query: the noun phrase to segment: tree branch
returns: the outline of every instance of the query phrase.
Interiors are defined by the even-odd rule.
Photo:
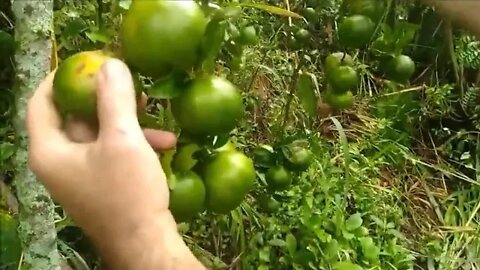
[[[15,54],[16,74],[15,80],[16,106],[16,112],[13,119],[18,148],[15,157],[15,184],[19,201],[19,236],[22,242],[23,250],[23,264],[22,269],[61,269],[61,257],[57,249],[57,238],[54,221],[55,214],[54,205],[47,191],[30,170],[27,163],[28,151],[28,140],[25,128],[25,120],[28,100],[32,93],[49,72],[51,45],[50,37],[53,20],[53,0],[32,1],[14,0],[11,4],[16,23],[15,34],[17,45]]]

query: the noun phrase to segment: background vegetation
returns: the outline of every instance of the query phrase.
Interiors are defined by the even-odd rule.
[[[213,269],[446,269],[480,269],[480,88],[480,44],[475,37],[443,20],[433,9],[415,1],[390,0],[376,23],[375,35],[368,47],[360,49],[347,49],[338,42],[338,24],[349,11],[341,0],[303,0],[294,2],[269,0],[268,6],[242,7],[239,14],[228,19],[228,23],[239,28],[254,25],[259,41],[237,53],[225,44],[214,70],[226,76],[242,90],[248,112],[231,139],[251,155],[255,146],[299,139],[308,141],[315,158],[309,169],[298,175],[290,188],[272,195],[279,203],[275,208],[261,203],[266,195],[263,173],[259,173],[256,186],[239,208],[226,215],[202,214],[191,222],[178,225],[186,241],[198,257]],[[21,246],[16,234],[18,211],[15,188],[13,158],[16,147],[12,121],[15,109],[13,82],[15,68],[13,63],[15,22],[8,1],[0,4],[0,183],[2,197],[0,201],[0,269],[19,269],[22,262]],[[129,1],[115,0],[80,1],[57,0],[54,6],[54,58],[62,59],[81,51],[116,46],[120,21],[129,6]],[[323,61],[328,55],[340,51],[349,52],[361,79],[354,97],[354,106],[344,110],[334,109],[323,101],[327,86]],[[101,260],[80,231],[58,207],[56,225],[60,252],[74,269],[99,269]],[[388,80],[378,54],[408,54],[416,63],[416,71],[408,83],[398,83]],[[161,93],[149,101],[146,123],[170,130],[169,112],[162,106]],[[312,36],[298,46],[289,42],[290,35],[300,28],[308,29]],[[271,6],[281,7],[306,17],[305,11],[309,6],[315,10],[314,16],[306,18],[289,17]],[[298,85],[298,72],[311,78],[312,88]],[[236,5],[228,1],[218,1],[219,6]]]

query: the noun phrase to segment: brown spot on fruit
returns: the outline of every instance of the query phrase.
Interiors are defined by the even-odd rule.
[[[80,73],[85,69],[86,65],[85,63],[80,63],[80,65],[76,68],[76,72],[79,73]]]

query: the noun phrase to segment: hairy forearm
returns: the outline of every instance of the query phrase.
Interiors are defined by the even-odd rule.
[[[480,16],[477,14],[480,10],[480,0],[423,0],[428,4],[434,6],[438,12],[455,23],[470,31],[475,35],[480,38]]]
[[[124,270],[134,270],[138,269],[147,270],[181,270],[185,269],[194,270],[204,270],[205,268],[194,256],[184,242],[182,238],[176,230],[176,224],[171,214],[167,210],[164,214],[142,220],[135,221],[136,225],[132,225],[126,230],[122,230],[100,233],[92,237],[102,256],[109,269]]]

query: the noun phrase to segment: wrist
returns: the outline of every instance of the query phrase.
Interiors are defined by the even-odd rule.
[[[92,237],[106,263],[113,269],[123,270],[138,269],[143,269],[147,270],[152,269],[204,269],[190,251],[177,231],[176,224],[170,211],[166,210],[153,215],[146,215],[136,220],[133,220],[124,225],[117,226],[111,230],[112,231]]]

